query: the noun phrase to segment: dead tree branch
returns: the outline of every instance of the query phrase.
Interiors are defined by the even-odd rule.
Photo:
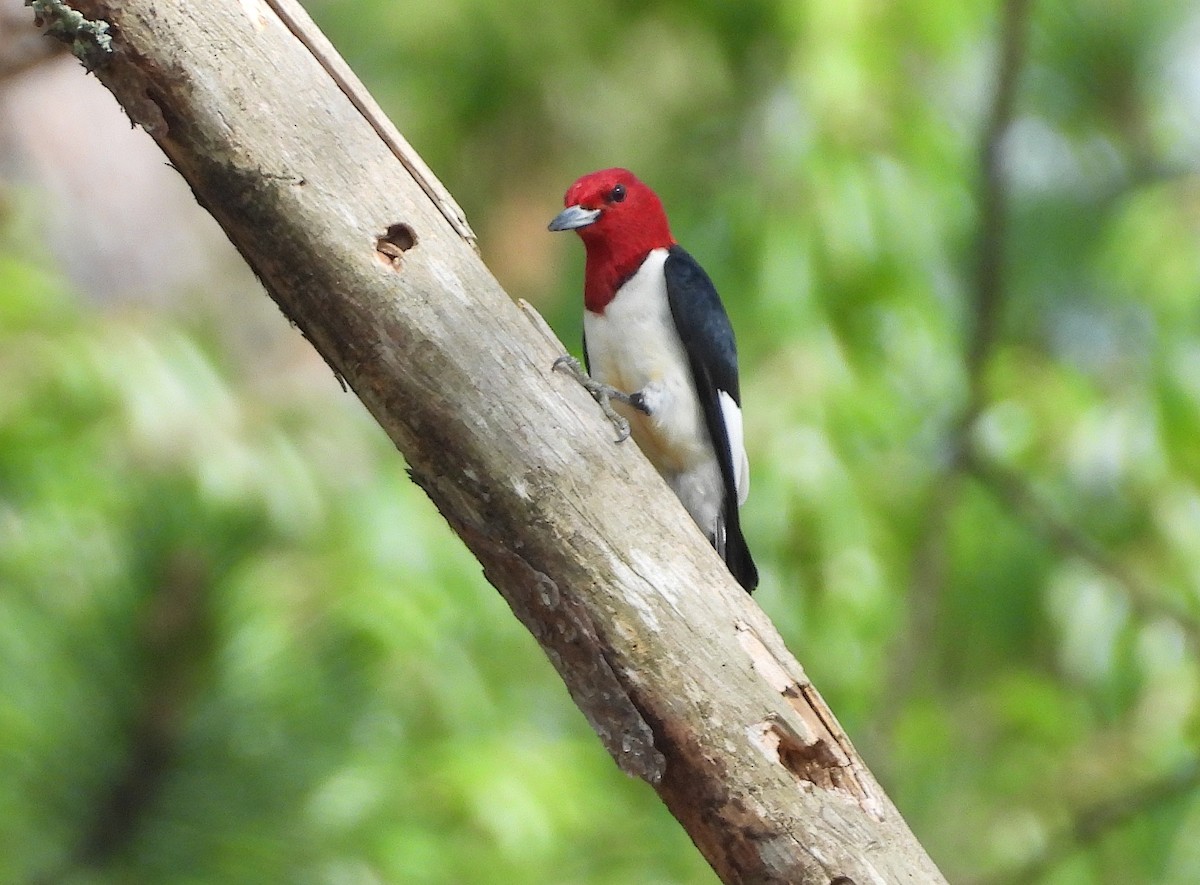
[[[508,298],[482,264],[455,204],[386,120],[294,0],[181,3],[158,0],[37,0],[40,19],[65,40],[160,146],[231,239],[277,303],[367,407],[406,457],[414,478],[481,562],[485,574],[540,643],[619,766],[651,783],[724,881],[764,883],[935,883],[943,881],[765,616],[733,580],[661,479],[633,446],[615,446],[595,404],[575,383],[549,370],[562,345]]]

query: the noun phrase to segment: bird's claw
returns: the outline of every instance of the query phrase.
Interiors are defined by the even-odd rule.
[[[552,365],[553,370],[564,371],[571,375],[592,395],[616,430],[618,435],[614,442],[622,443],[631,436],[630,422],[615,410],[611,402],[614,398],[644,411],[644,407],[634,402],[635,396],[640,404],[639,394],[628,395],[590,377],[584,370],[578,360],[568,354],[557,358]]]
[[[627,440],[631,434],[631,428],[628,420],[615,411],[608,399],[604,398],[597,401],[617,431],[617,437],[613,442],[619,444]]]
[[[571,355],[562,355],[556,359],[552,365],[552,370],[564,370],[573,375],[582,383],[582,379],[587,377],[579,361]]]

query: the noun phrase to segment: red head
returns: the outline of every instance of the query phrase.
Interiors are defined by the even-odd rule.
[[[653,191],[626,169],[612,168],[591,173],[580,178],[567,190],[564,200],[566,208],[549,225],[550,230],[576,230],[584,243],[587,254],[585,289],[585,306],[596,313],[602,312],[617,290],[641,265],[651,250],[670,247],[674,242],[661,201]]]

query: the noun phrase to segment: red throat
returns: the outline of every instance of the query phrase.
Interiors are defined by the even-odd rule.
[[[654,248],[668,248],[673,242],[669,241],[650,246],[643,245],[626,249],[611,249],[607,243],[594,241],[590,242],[585,238],[586,256],[584,299],[586,309],[595,313],[602,313],[624,283],[636,273]]]
[[[650,188],[625,169],[607,169],[582,177],[566,192],[565,204],[600,210],[600,215],[593,223],[577,230],[586,247],[585,307],[594,313],[602,313],[621,287],[640,267],[652,250],[675,245],[660,199]]]

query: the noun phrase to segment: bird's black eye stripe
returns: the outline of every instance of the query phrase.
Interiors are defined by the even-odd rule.
[[[609,202],[613,202],[615,203],[622,202],[626,196],[626,187],[622,184],[619,183],[614,186],[609,195]]]

